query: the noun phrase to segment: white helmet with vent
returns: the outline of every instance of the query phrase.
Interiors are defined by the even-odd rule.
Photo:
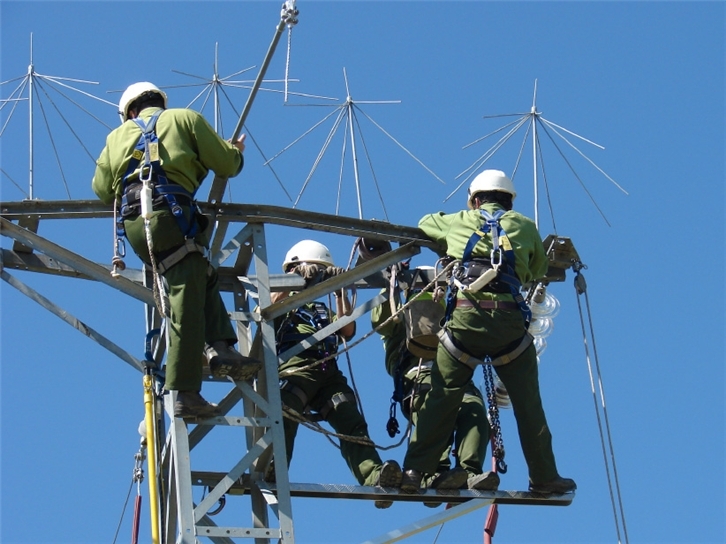
[[[325,245],[313,240],[303,240],[294,245],[286,254],[282,267],[284,272],[287,272],[291,265],[302,263],[314,263],[329,266],[335,266],[329,250]]]
[[[474,178],[471,183],[468,192],[468,207],[473,210],[473,198],[477,193],[485,191],[501,191],[512,195],[512,201],[516,196],[516,191],[512,181],[503,171],[497,170],[489,169],[483,171]]]
[[[166,110],[167,104],[167,95],[155,85],[149,82],[138,82],[129,86],[122,95],[119,101],[118,112],[121,118],[122,123],[128,120],[128,114],[129,106],[138,98],[147,93],[155,93],[160,95],[163,100],[163,106]]]

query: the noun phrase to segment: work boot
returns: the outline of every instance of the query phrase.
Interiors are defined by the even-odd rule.
[[[422,473],[414,469],[403,470],[401,485],[401,492],[411,494],[417,493],[420,491],[421,483],[423,477]]]
[[[548,482],[539,484],[530,483],[529,488],[530,492],[549,494],[561,494],[570,492],[574,492],[577,487],[575,481],[569,478],[564,478],[558,475],[555,478]]]
[[[467,483],[468,474],[465,469],[457,466],[456,468],[442,472],[435,476],[429,483],[428,487],[432,489],[458,489],[465,488]]]
[[[388,487],[399,488],[402,480],[402,472],[400,466],[396,461],[388,460],[382,466],[374,486],[384,488]],[[393,501],[387,500],[376,500],[374,504],[376,508],[383,509],[389,508],[393,503]]]
[[[467,487],[472,490],[489,491],[496,491],[500,483],[500,476],[495,472],[487,472],[469,476],[467,480]]]
[[[180,417],[184,419],[206,419],[217,416],[221,414],[221,409],[215,404],[207,402],[198,391],[178,391],[177,398],[174,408],[174,413],[175,417]]]
[[[246,381],[254,377],[262,366],[262,362],[255,359],[243,356],[232,346],[230,346],[226,340],[220,340],[205,348],[205,353],[212,375],[218,378],[230,377],[236,381]]]
[[[453,469],[434,474],[432,478],[428,482],[427,487],[431,489],[460,489],[466,487],[468,473],[461,466]],[[435,508],[441,505],[441,501],[434,501],[430,502],[424,502],[424,506],[431,508]]]

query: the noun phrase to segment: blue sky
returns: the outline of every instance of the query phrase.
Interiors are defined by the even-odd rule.
[[[724,542],[724,518],[724,3],[716,2],[301,2],[290,50],[290,91],[345,100],[344,68],[354,101],[402,101],[398,104],[360,104],[361,109],[447,183],[442,185],[364,116],[358,118],[391,223],[414,226],[424,213],[458,210],[464,206],[465,188],[443,203],[460,181],[454,178],[488,150],[494,139],[461,149],[508,121],[483,116],[529,112],[537,80],[537,109],[547,119],[603,146],[604,150],[570,139],[630,194],[626,195],[564,143],[561,147],[608,221],[609,227],[550,142],[542,137],[545,168],[557,232],[573,239],[585,269],[630,542]],[[112,542],[130,481],[143,411],[141,377],[129,367],[3,282],[1,293],[2,501],[0,540],[9,543],[50,542]],[[173,71],[211,78],[217,43],[220,77],[251,69],[233,79],[254,79],[279,19],[279,2],[0,2],[0,81],[28,74],[31,32],[36,73],[100,82],[73,85],[113,103],[128,84],[145,79],[167,87],[171,106],[185,107],[202,88],[172,87],[202,81]],[[495,542],[616,542],[616,536],[571,276],[549,289],[563,304],[540,365],[542,394],[561,473],[578,481],[577,497],[569,508],[501,507]],[[71,199],[92,199],[93,162],[109,129],[50,94],[89,152],[85,151],[46,99],[44,112],[36,105],[34,197],[49,200],[69,198],[42,117],[47,117]],[[91,282],[8,271],[132,353],[142,357],[144,330],[142,306]],[[294,499],[296,539],[304,543],[363,541],[433,513],[416,503],[377,512],[369,502]],[[283,94],[264,92],[255,101],[245,129],[270,158],[330,112],[332,102],[290,95],[288,103],[315,107],[283,107]],[[350,354],[372,437],[380,444],[391,444],[384,430],[391,388],[379,340],[373,336]],[[2,135],[0,199],[13,202],[27,197],[29,164],[27,102],[22,102]],[[354,483],[342,460],[323,437],[302,430],[290,471],[293,482]],[[111,220],[42,222],[39,234],[101,263],[111,262]],[[232,202],[291,205],[251,142],[244,171],[230,183]],[[331,127],[331,119],[273,162],[277,175],[295,199]],[[339,131],[300,201],[299,208],[334,214],[343,137]],[[339,266],[346,264],[354,240],[285,228],[267,229],[273,268],[293,242],[312,236],[329,245]],[[511,412],[502,413],[509,468],[501,489],[523,490],[528,482]],[[240,454],[241,436],[222,433],[199,451],[200,469],[221,470]],[[444,525],[437,542],[480,542],[486,509]],[[518,211],[534,214],[530,143],[516,175]],[[368,170],[360,168],[364,218],[385,218]],[[487,165],[512,173],[524,132],[519,132]],[[113,128],[118,122],[114,107],[81,95],[74,99]],[[342,183],[341,215],[358,216],[349,159]],[[286,71],[286,33],[267,74],[280,80]],[[554,229],[540,179],[540,229],[545,236]],[[229,500],[225,514],[249,521],[246,499]],[[228,137],[238,118],[226,105],[222,109],[223,132]],[[227,92],[239,112],[249,91],[230,87]],[[146,501],[140,541],[149,541]],[[130,534],[130,511],[118,536],[121,542]],[[410,540],[434,543],[435,529]],[[414,263],[433,264],[433,254],[423,251]],[[402,461],[404,449],[381,453]],[[17,83],[2,85],[4,99]],[[223,393],[207,385],[210,399]],[[370,330],[363,319],[358,334]]]

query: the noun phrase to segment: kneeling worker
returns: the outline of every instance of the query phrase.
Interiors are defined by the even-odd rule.
[[[281,364],[279,368],[281,379],[281,398],[284,405],[299,414],[314,412],[319,418],[328,422],[338,434],[370,440],[366,421],[357,408],[355,395],[338,366],[335,357],[316,364],[320,360],[337,353],[339,338],[349,340],[355,333],[355,323],[353,320],[334,333]],[[275,320],[277,351],[280,354],[329,325],[333,320],[343,317],[350,305],[343,291],[335,293],[336,312],[335,316],[323,302],[308,303]],[[385,487],[400,487],[402,473],[396,461],[382,462],[374,446],[342,438],[340,442],[340,452],[357,481],[362,485]],[[327,247],[313,240],[303,240],[289,249],[283,264],[283,272],[300,274],[309,286],[343,272],[335,265]],[[295,438],[299,424],[285,416],[284,425],[288,464],[292,457]],[[289,296],[289,292],[279,292],[272,295],[272,303]],[[389,508],[391,501],[377,500],[374,505],[379,508]]]

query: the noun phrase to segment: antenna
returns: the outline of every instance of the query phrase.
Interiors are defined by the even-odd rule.
[[[295,209],[318,167],[340,125],[344,122],[343,142],[338,184],[339,188],[336,203],[336,216],[340,207],[340,191],[345,157],[348,147],[349,138],[357,200],[358,218],[363,220],[363,206],[360,179],[359,158],[356,140],[361,142],[386,221],[389,221],[388,215],[378,182],[359,122],[357,113],[360,113],[398,146],[443,184],[446,183],[372,118],[359,107],[363,104],[400,104],[401,100],[380,100],[376,101],[366,100],[353,100],[346,69],[344,66],[343,73],[346,95],[345,102],[339,105],[317,104],[301,104],[301,106],[333,106],[335,109],[272,157],[264,164],[269,164],[337,113],[332,126],[311,168],[293,205]]]
[[[444,199],[445,203],[494,156],[522,127],[526,127],[524,136],[515,163],[512,175],[514,179],[522,158],[524,147],[531,131],[532,137],[532,148],[534,199],[534,211],[535,223],[539,229],[539,183],[538,172],[542,172],[550,212],[554,227],[554,215],[548,189],[541,145],[541,139],[538,128],[546,135],[557,151],[560,156],[588,196],[609,227],[610,224],[603,212],[571,163],[567,158],[557,141],[553,138],[553,134],[563,141],[594,167],[627,196],[627,191],[568,139],[563,133],[566,133],[600,149],[606,148],[543,117],[536,104],[537,94],[537,80],[535,80],[532,104],[529,112],[484,116],[484,118],[517,117],[517,119],[504,125],[482,137],[467,144],[462,149],[469,147],[505,130],[507,131],[473,163],[458,175],[454,179],[464,178],[454,190]]]
[[[77,83],[98,85],[98,82],[41,74],[35,71],[33,40],[33,34],[30,33],[30,60],[27,73],[23,76],[0,82],[0,87],[6,84],[17,82],[16,86],[10,93],[9,98],[0,100],[0,111],[10,104],[12,104],[6,120],[0,129],[0,137],[4,134],[19,103],[28,100],[28,123],[29,145],[28,158],[29,162],[28,185],[27,193],[3,170],[4,174],[32,201],[35,197],[34,169],[35,147],[35,104],[39,106],[41,115],[49,138],[67,195],[71,198],[70,192],[63,169],[53,133],[50,127],[44,102],[47,102],[60,117],[89,157],[91,161],[95,163],[95,159],[49,94],[51,89],[80,109],[85,113],[110,130],[111,127],[74,100],[64,93],[62,89],[68,89],[117,108],[115,104],[79,89],[68,83]],[[27,89],[27,96],[23,95]]]

